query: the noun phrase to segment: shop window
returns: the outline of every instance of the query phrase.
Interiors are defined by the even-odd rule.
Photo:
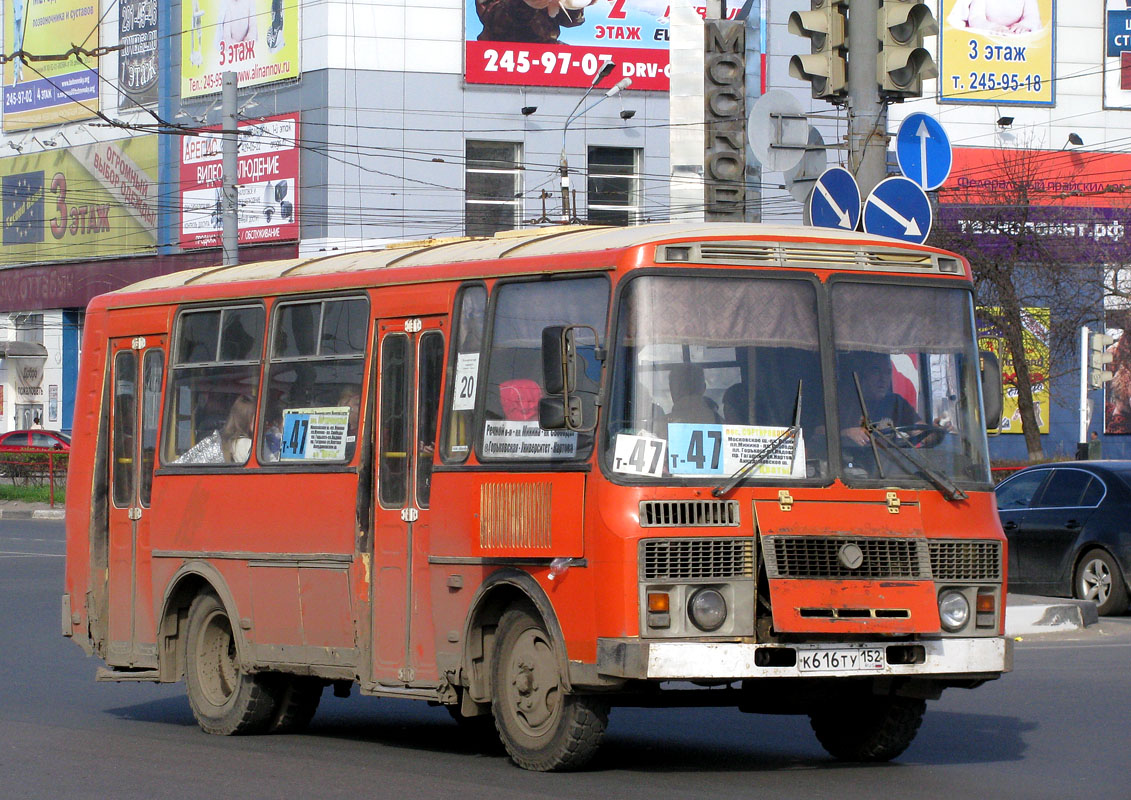
[[[515,229],[520,222],[521,206],[521,158],[520,145],[516,143],[480,141],[468,141],[466,145],[465,178],[465,229],[468,236],[490,236],[497,232]]]

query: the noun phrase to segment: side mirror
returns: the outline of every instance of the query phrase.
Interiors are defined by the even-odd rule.
[[[987,430],[996,430],[1000,428],[1003,409],[1003,391],[1001,367],[998,357],[990,351],[982,350],[979,355],[981,378],[981,385]]]
[[[595,329],[588,326],[547,326],[542,333],[542,353],[543,384],[546,395],[539,403],[539,424],[544,430],[565,429],[576,431],[592,431],[596,425],[596,400],[599,387],[601,354]]]

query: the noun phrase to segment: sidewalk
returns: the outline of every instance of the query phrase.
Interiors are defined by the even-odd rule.
[[[1051,598],[1009,593],[1007,597],[1005,635],[1012,637],[1027,635],[1066,632],[1080,629],[1098,623],[1098,616],[1094,602],[1063,598]],[[64,510],[61,503],[52,508],[46,503],[32,503],[9,500],[0,500],[0,519],[35,519],[64,520]]]

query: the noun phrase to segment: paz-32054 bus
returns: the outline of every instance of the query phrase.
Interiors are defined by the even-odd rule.
[[[442,703],[460,720],[490,719],[514,762],[535,771],[578,767],[594,754],[615,705],[729,704],[750,712],[807,714],[823,747],[842,760],[890,760],[913,741],[927,702],[949,687],[974,687],[1011,669],[1011,649],[1003,636],[1005,548],[992,498],[969,266],[955,254],[863,235],[802,228],[705,224],[533,230],[484,238],[420,242],[369,252],[194,270],[148,280],[94,299],[86,317],[67,498],[67,563],[62,632],[105,662],[99,680],[185,682],[192,711],[204,730],[216,734],[293,731],[310,721],[324,688]]]

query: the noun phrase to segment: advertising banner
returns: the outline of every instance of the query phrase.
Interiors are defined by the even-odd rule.
[[[1131,8],[1125,0],[1107,0],[1105,18],[1104,86],[1104,108],[1115,109],[1131,109]]]
[[[669,3],[665,0],[465,0],[465,79],[470,83],[588,88],[604,62],[615,61],[617,69],[607,81],[608,86],[625,77],[632,79],[632,89],[667,91],[669,86]],[[730,10],[732,16],[740,10],[737,5]]]
[[[298,114],[277,116],[256,121],[241,122],[238,161],[238,223],[240,244],[298,239],[298,179],[299,157]],[[180,176],[181,198],[181,226],[180,243],[183,248],[218,247],[222,245],[222,177],[222,135],[205,133],[199,136],[183,136]]]
[[[281,0],[193,0],[182,3],[181,42],[181,97],[187,98],[220,92],[222,72],[236,71],[240,88],[299,77],[300,3]]]
[[[152,251],[156,243],[158,179],[156,134],[40,152],[33,155],[0,159],[2,237],[0,241],[0,265],[108,257]]]
[[[1049,333],[1050,313],[1048,308],[1029,307],[1022,310],[1023,338],[1026,362],[1029,368],[1031,389],[1040,433],[1045,434],[1050,433],[1049,354]],[[980,350],[990,351],[998,357],[1002,372],[1003,384],[1003,409],[1000,429],[1001,433],[1023,434],[1017,399],[1017,380],[1016,371],[1000,332],[986,317],[992,318],[1001,311],[996,308],[979,309],[978,345]]]
[[[158,0],[119,0],[119,42],[123,49],[119,53],[118,82],[122,106],[155,104],[157,100],[158,80],[158,53],[157,46],[158,24]]]
[[[939,102],[1002,105],[1053,105],[1055,100],[1055,0],[941,0],[940,56],[938,86]]]
[[[74,56],[65,60],[26,62],[17,58],[3,65],[3,130],[13,131],[93,117],[98,109],[99,82],[96,58],[88,58],[85,65]],[[13,0],[3,5],[5,53],[20,51],[46,55],[66,52],[73,44],[91,50],[98,48],[98,0]]]

